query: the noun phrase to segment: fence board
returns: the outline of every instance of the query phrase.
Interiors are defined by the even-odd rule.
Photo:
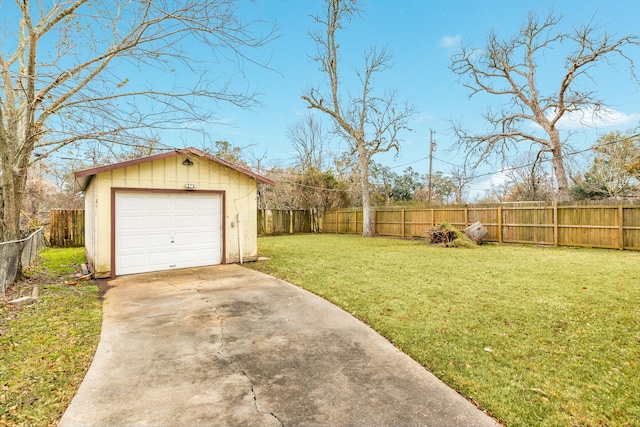
[[[54,209],[50,211],[50,242],[53,247],[80,247],[84,246],[84,229],[85,223],[84,210],[81,209],[71,210]]]
[[[257,234],[264,235],[307,233],[317,231],[317,222],[316,217],[311,211],[301,210],[265,210],[259,209],[257,212]]]
[[[571,246],[640,250],[640,206],[621,205],[549,206],[507,206],[489,207],[475,206],[459,207],[401,208],[376,208],[371,212],[375,219],[374,230],[377,235],[404,237],[424,237],[428,228],[445,222],[461,229],[477,221],[481,222],[489,232],[484,240],[500,242]],[[342,209],[325,212],[322,219],[322,231],[332,233],[362,233],[362,210]]]

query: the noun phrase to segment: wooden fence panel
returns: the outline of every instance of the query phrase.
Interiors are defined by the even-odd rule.
[[[420,236],[425,236],[426,230],[433,225],[431,214],[429,211],[421,210],[405,210],[405,225],[402,237]]]
[[[424,237],[427,228],[446,222],[461,229],[477,221],[481,222],[489,232],[484,240],[488,241],[518,243],[527,243],[564,246],[578,246],[604,248],[640,250],[640,206],[609,205],[559,206],[536,206],[459,207],[409,208],[378,208],[373,211],[375,231],[378,235],[405,237]],[[324,212],[322,232],[352,233],[362,233],[362,211],[357,208]]]
[[[609,248],[622,248],[622,242],[620,242],[619,233],[620,224],[617,216],[619,211],[617,206],[574,206],[570,207],[557,207],[558,216],[557,220],[558,234],[558,245],[565,246],[575,246]]]
[[[433,209],[433,218],[432,225],[446,223],[452,225],[457,228],[462,229],[466,227],[466,219],[465,214],[466,210],[463,208],[453,208],[449,209],[445,208],[440,208],[436,209]]]
[[[503,242],[520,243],[528,243],[533,242],[550,245],[554,244],[554,212],[553,207],[515,207],[515,208],[502,208]]]
[[[636,250],[640,250],[640,209],[637,208],[623,207],[623,236],[625,248]]]
[[[394,236],[403,237],[405,232],[404,224],[405,222],[404,216],[405,212],[404,210],[377,210],[375,216],[376,234],[387,236]]]
[[[344,211],[338,211],[337,221],[337,233],[343,233],[358,234],[357,221],[358,214],[356,210],[346,210]]]
[[[55,209],[50,211],[50,242],[53,247],[80,247],[84,246],[84,228],[85,224],[84,215],[84,210],[80,209],[74,210],[65,210]]]
[[[314,228],[315,219],[312,212],[303,210],[263,210],[259,209],[257,212],[257,232],[261,235],[284,234],[307,233],[315,231]]]

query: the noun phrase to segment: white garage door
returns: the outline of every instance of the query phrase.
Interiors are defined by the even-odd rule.
[[[116,275],[121,275],[145,272],[220,264],[222,260],[222,211],[221,194],[175,193],[151,193],[117,192],[115,198],[115,247]]]

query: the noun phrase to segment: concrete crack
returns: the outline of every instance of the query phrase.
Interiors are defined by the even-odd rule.
[[[217,307],[206,297],[202,298],[208,303],[211,304],[212,309],[219,323],[220,333],[220,345],[216,352],[219,356],[228,361],[235,370],[243,375],[249,383],[251,393],[253,397],[254,406],[256,413],[261,414],[269,415],[275,419],[279,423],[280,427],[285,427],[285,425],[279,417],[272,412],[264,412],[259,409],[258,398],[255,391],[253,382],[247,373],[238,366],[233,359],[227,355],[223,354],[222,350],[225,346],[224,333],[224,327],[223,323],[224,319],[219,313]],[[200,290],[198,290],[199,294]]]

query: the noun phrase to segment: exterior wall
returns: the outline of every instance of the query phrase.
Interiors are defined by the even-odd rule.
[[[96,224],[97,212],[96,187],[93,180],[85,191],[85,253],[88,263],[93,267],[95,272],[97,255]]]
[[[243,261],[257,259],[257,225],[256,204],[257,190],[256,181],[251,177],[207,159],[188,156],[194,164],[190,166],[182,165],[187,156],[180,154],[175,156],[100,173],[94,176],[87,190],[87,196],[91,194],[94,203],[93,207],[88,207],[89,197],[85,203],[88,209],[95,209],[95,218],[91,228],[95,231],[95,249],[92,255],[95,277],[106,277],[110,275],[111,263],[111,188],[161,189],[190,191],[209,190],[225,191],[225,233],[226,237],[225,248],[226,258],[223,263],[240,262],[240,249],[241,245]],[[195,185],[195,189],[185,189],[186,184]]]

